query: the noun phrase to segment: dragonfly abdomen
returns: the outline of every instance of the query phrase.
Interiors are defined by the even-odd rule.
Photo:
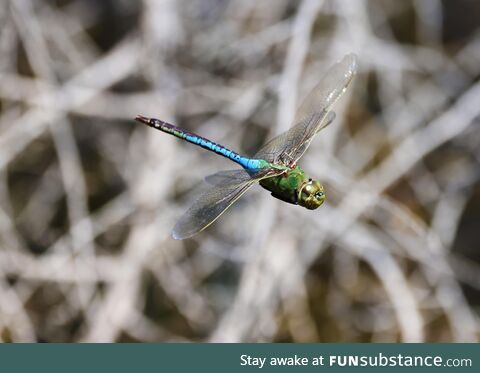
[[[260,159],[254,159],[243,156],[225,147],[205,138],[183,129],[161,120],[153,118],[148,118],[140,115],[135,119],[151,127],[155,128],[208,150],[225,157],[235,162],[248,171],[254,172],[269,166],[269,163]]]

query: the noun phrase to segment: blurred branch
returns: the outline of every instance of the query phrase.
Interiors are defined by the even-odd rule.
[[[397,2],[292,0],[179,2],[171,0],[100,3],[75,0],[62,5],[25,0],[0,4],[0,287],[0,338],[9,341],[279,341],[478,341],[479,331],[476,291],[480,288],[479,259],[471,232],[476,230],[480,152],[478,117],[480,39],[476,28],[454,20],[455,12],[446,13],[445,3],[434,0]],[[191,240],[175,241],[169,237],[171,228],[206,175],[228,166],[228,162],[168,136],[149,131],[131,121],[137,113],[165,119],[242,152],[254,152],[261,142],[290,128],[299,96],[317,83],[322,71],[349,51],[359,55],[359,74],[336,108],[336,123],[321,133],[302,160],[302,167],[325,182],[329,202],[314,212],[280,202],[266,193],[246,196],[217,223]]]

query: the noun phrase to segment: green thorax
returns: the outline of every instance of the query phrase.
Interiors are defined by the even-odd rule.
[[[292,169],[281,175],[268,178],[264,179],[260,181],[260,185],[264,188],[270,191],[274,197],[278,198],[286,202],[297,204],[298,202],[298,192],[300,188],[307,178],[304,171],[299,167],[295,167],[297,168]]]

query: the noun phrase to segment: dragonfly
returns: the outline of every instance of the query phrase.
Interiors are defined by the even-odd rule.
[[[307,176],[304,170],[297,165],[297,161],[301,158],[318,132],[328,126],[336,116],[331,107],[346,91],[357,71],[357,60],[355,54],[349,54],[330,68],[297,109],[292,127],[287,131],[270,140],[252,157],[244,156],[210,140],[161,120],[138,115],[135,120],[227,158],[241,166],[239,169],[220,171],[205,178],[210,187],[200,195],[174,226],[172,233],[173,238],[178,239],[189,238],[208,227],[217,219],[249,189],[258,183],[274,197],[286,202],[314,210],[323,204],[326,198],[325,189],[320,182]]]

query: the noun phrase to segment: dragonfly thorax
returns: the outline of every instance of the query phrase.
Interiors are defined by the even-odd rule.
[[[299,205],[309,209],[316,209],[324,202],[325,198],[324,188],[318,181],[308,178],[300,167],[295,167],[280,175],[264,179],[260,181],[260,185],[271,192],[273,196],[286,202]]]

